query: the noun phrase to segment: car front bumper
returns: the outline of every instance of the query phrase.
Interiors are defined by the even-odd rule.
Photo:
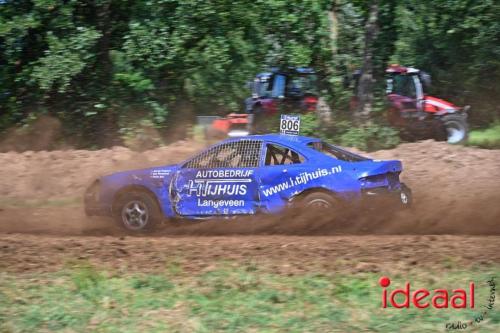
[[[111,211],[110,207],[101,204],[99,200],[100,192],[100,183],[97,179],[95,182],[86,189],[84,196],[84,208],[86,216],[111,216]]]

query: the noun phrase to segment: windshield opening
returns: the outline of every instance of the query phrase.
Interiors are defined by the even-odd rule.
[[[390,90],[389,93],[393,93],[399,95],[414,98],[417,96],[414,80],[412,75],[392,75],[390,80],[389,78],[390,83],[388,81],[388,89],[390,84],[391,92]]]
[[[288,79],[287,83],[286,92],[287,96],[294,97],[301,97],[308,94],[316,95],[317,93],[316,75],[307,74],[309,75],[302,75],[292,76]]]

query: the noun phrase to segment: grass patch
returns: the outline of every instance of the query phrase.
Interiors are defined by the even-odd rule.
[[[500,149],[500,123],[495,123],[490,127],[486,129],[482,130],[474,130],[470,132],[468,141],[468,145],[482,147],[480,148],[496,149]]]
[[[91,331],[102,332],[276,332],[422,332],[445,331],[446,322],[467,321],[484,309],[489,291],[484,282],[492,276],[500,276],[500,267],[461,271],[451,270],[446,272],[414,271],[392,276],[393,282],[390,288],[403,287],[405,280],[410,280],[413,289],[424,287],[428,289],[443,288],[450,289],[465,288],[471,280],[476,282],[476,309],[408,309],[380,308],[381,290],[377,283],[381,274],[363,273],[352,275],[315,275],[285,276],[255,269],[236,268],[224,263],[211,271],[196,275],[182,274],[171,275],[167,269],[164,274],[132,274],[126,275],[100,270],[88,264],[67,269],[59,273],[48,273],[36,276],[0,273],[0,332],[68,331],[85,332]],[[494,332],[500,323],[500,315],[497,305],[473,331],[480,332]]]

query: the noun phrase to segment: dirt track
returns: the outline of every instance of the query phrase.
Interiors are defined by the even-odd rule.
[[[401,159],[404,165],[403,180],[414,190],[415,204],[412,210],[395,214],[379,211],[348,218],[348,220],[334,226],[329,219],[292,216],[284,220],[280,217],[245,219],[240,223],[215,221],[200,224],[171,227],[160,230],[160,234],[199,234],[208,235],[247,234],[289,234],[310,235],[375,233],[380,234],[500,234],[500,150],[488,150],[450,145],[432,141],[399,145],[397,149],[375,152],[371,156],[382,159]],[[118,148],[96,151],[67,151],[11,153],[0,153],[0,232],[14,232],[75,235],[122,234],[110,221],[84,218],[80,199],[85,188],[96,176],[119,170],[180,162],[203,147],[191,142],[181,142],[175,145],[139,153],[123,148]]]
[[[298,217],[294,216],[243,219],[238,221],[216,221],[165,226],[157,234],[146,237],[129,237],[111,221],[104,219],[89,219],[84,216],[79,199],[85,187],[96,176],[117,170],[174,163],[186,158],[203,147],[189,142],[182,142],[173,146],[137,153],[124,148],[96,151],[68,151],[11,153],[0,153],[0,269],[22,270],[56,269],[70,259],[87,258],[105,265],[134,267],[141,270],[165,266],[165,262],[176,257],[188,258],[194,270],[202,269],[213,259],[263,260],[277,267],[287,262],[287,270],[299,270],[306,266],[317,265],[330,269],[368,270],[379,270],[395,260],[404,266],[420,264],[423,260],[438,265],[452,256],[458,263],[467,265],[479,262],[500,263],[500,236],[485,237],[500,234],[500,151],[452,146],[431,141],[404,144],[393,150],[375,152],[369,155],[382,159],[402,159],[405,170],[401,177],[414,190],[415,204],[413,210],[392,214],[378,211],[351,217],[334,225],[329,218]],[[349,264],[340,264],[336,258],[344,258]],[[446,234],[483,236],[443,236]],[[415,236],[431,234],[439,236]]]
[[[150,272],[163,271],[172,265],[180,264],[185,272],[197,272],[209,269],[218,263],[234,261],[241,265],[252,264],[283,274],[294,274],[308,272],[383,272],[388,273],[408,270],[415,266],[440,270],[453,266],[462,268],[475,267],[482,265],[500,264],[499,236],[333,236],[324,237],[304,236],[250,236],[202,237],[122,237],[102,236],[74,237],[21,235],[0,235],[0,270],[17,272],[30,271],[56,271],[79,260],[87,260],[99,266],[114,270]]]

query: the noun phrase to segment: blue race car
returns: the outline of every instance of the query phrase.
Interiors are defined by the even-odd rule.
[[[411,190],[398,180],[402,169],[402,163],[396,160],[380,161],[366,158],[312,137],[271,134],[228,139],[212,146],[190,159],[178,164],[115,173],[98,179],[85,192],[85,210],[87,215],[112,216],[125,228],[134,231],[141,231],[153,228],[165,219],[178,218],[192,219],[224,217],[263,213],[280,213],[288,207],[299,205],[316,211],[320,209],[333,210],[344,202],[356,208],[376,198],[391,199],[395,206],[404,207],[411,205]]]

